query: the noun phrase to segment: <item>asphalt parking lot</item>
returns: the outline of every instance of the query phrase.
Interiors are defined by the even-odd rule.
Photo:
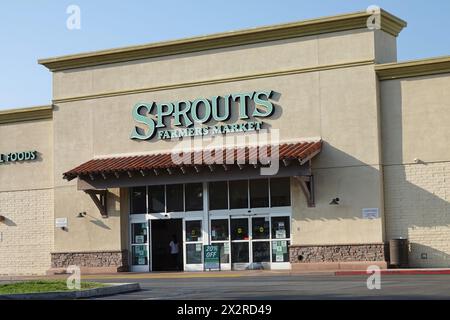
[[[304,275],[297,275],[291,274],[287,275],[231,276],[189,277],[145,278],[127,278],[101,279],[90,278],[89,281],[112,282],[139,282],[142,290],[137,292],[99,298],[99,299],[128,300],[226,300],[273,300],[348,299],[433,299],[446,300],[450,299],[450,275],[385,275],[381,277],[381,290],[368,290],[367,285],[367,276]]]

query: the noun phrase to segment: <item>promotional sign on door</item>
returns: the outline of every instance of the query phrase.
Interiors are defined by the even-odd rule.
[[[216,269],[220,270],[220,246],[216,245],[205,245],[204,248],[204,269],[207,270]]]

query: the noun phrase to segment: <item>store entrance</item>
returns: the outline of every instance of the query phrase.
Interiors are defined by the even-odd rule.
[[[231,217],[230,226],[231,224],[231,257],[232,269],[236,270],[253,269],[270,269],[271,256],[270,245],[270,217],[261,215],[262,216],[245,217],[247,216],[237,217]]]
[[[182,223],[182,219],[170,219],[168,220],[151,220],[151,233],[152,271],[183,271],[183,242]],[[172,254],[170,244],[174,237],[174,235],[178,243],[178,254],[176,255]]]

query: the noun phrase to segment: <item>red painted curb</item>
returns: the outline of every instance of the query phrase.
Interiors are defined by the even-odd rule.
[[[448,270],[381,270],[380,273],[382,275],[450,275],[450,269]],[[335,271],[335,276],[347,276],[364,275],[368,275],[373,273],[369,273],[366,271],[337,271],[336,273]]]

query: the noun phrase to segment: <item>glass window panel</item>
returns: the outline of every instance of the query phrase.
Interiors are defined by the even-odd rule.
[[[208,186],[209,194],[209,209],[212,210],[224,210],[228,209],[228,185],[226,181],[221,181],[217,182],[210,182]]]
[[[270,243],[269,241],[266,241],[262,242],[252,242],[253,252],[253,262],[258,262],[256,263],[265,262],[270,262]]]
[[[164,189],[164,185],[160,185],[158,186],[149,186],[148,188],[149,208],[149,212],[152,213],[158,213],[165,212],[165,202]]]
[[[269,217],[261,217],[257,218],[252,218],[252,238],[255,239],[269,239],[270,232],[269,227]]]
[[[258,179],[256,180],[250,180],[250,207],[253,208],[269,207],[269,184],[268,179]]]
[[[132,248],[132,264],[135,265],[147,265],[148,263],[147,245],[133,245]]]
[[[290,190],[290,178],[275,178],[270,180],[271,203],[271,207],[289,206],[291,205]]]
[[[239,242],[237,243],[232,243],[232,263],[248,263],[249,261],[249,243],[247,242]]]
[[[211,220],[211,237],[212,241],[214,241],[229,240],[228,219],[220,219],[218,220]]]
[[[193,241],[202,241],[202,221],[200,220],[198,221],[186,221],[186,241],[190,242]]]
[[[135,244],[143,244],[147,243],[147,223],[134,223],[136,224],[132,224],[132,243]]]
[[[203,210],[203,184],[201,183],[193,183],[191,184],[186,184],[185,187],[185,193],[186,211],[199,211]]]
[[[275,239],[279,239],[290,238],[290,221],[289,217],[272,217],[272,238]]]
[[[229,244],[228,242],[226,243],[214,243],[214,245],[218,245],[220,248],[220,259],[221,263],[229,263],[229,255],[230,251],[229,248]]]
[[[248,181],[246,180],[240,180],[238,181],[231,181],[229,182],[230,204],[230,209],[233,209],[248,208]]]
[[[241,219],[231,219],[231,234],[232,240],[248,240],[249,238],[249,233],[248,220],[247,218],[243,218]]]
[[[202,244],[198,243],[199,244],[186,244],[186,263],[189,264],[201,264],[202,262]]]
[[[131,214],[143,214],[147,213],[146,206],[146,187],[134,187],[132,188],[131,189]]]
[[[167,185],[166,187],[167,205],[167,212],[180,212],[184,211],[183,187],[183,185],[181,184],[176,184],[174,185]]]
[[[272,242],[272,261],[273,263],[280,262],[289,262],[289,250],[288,248],[290,244],[290,242],[285,240],[278,240]]]

